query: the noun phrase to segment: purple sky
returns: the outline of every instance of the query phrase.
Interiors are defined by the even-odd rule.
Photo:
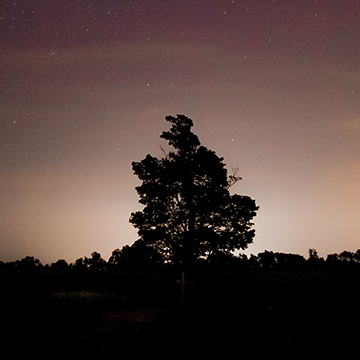
[[[360,2],[355,0],[327,1],[274,0],[194,1],[139,1],[37,0],[10,1],[2,0],[0,12],[0,261],[12,261],[31,254],[47,264],[63,257],[69,262],[97,251],[107,260],[113,250],[137,240],[136,232],[128,221],[130,213],[141,208],[134,187],[140,183],[132,173],[131,162],[143,159],[147,154],[162,157],[159,145],[167,146],[158,136],[170,127],[163,118],[167,115],[183,114],[193,119],[195,132],[203,144],[224,158],[228,168],[239,167],[242,179],[231,191],[253,197],[261,208],[255,220],[257,234],[246,254],[267,250],[298,253],[307,256],[308,248],[316,248],[321,256],[345,250],[356,251],[360,246]]]

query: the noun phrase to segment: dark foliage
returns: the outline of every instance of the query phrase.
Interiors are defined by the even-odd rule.
[[[0,262],[0,270],[6,270],[28,272],[77,272],[81,273],[86,272],[98,273],[107,272],[136,272],[141,273],[154,272],[168,272],[172,267],[153,247],[146,245],[144,241],[139,240],[130,245],[126,245],[120,249],[115,249],[107,262],[103,259],[100,253],[96,252],[92,253],[90,258],[85,257],[77,259],[74,263],[68,264],[64,259],[60,259],[50,265],[43,265],[40,261],[32,256],[27,256],[23,259],[8,263]],[[248,271],[252,270],[265,271],[296,271],[319,270],[345,270],[360,269],[360,249],[355,252],[344,251],[339,254],[327,254],[326,261],[320,257],[315,249],[309,249],[309,256],[306,260],[302,255],[297,254],[274,252],[266,250],[258,255],[251,254],[249,257],[244,254],[235,255],[222,252],[214,253],[209,257],[198,260],[194,269],[214,271]]]
[[[126,245],[121,249],[114,250],[108,262],[109,269],[117,271],[133,271],[137,272],[158,270],[160,266],[164,264],[164,260],[160,253],[153,248],[146,245],[144,241],[140,240],[134,242],[132,246]]]
[[[60,259],[50,265],[50,266],[52,270],[58,270],[62,271],[67,270],[69,265],[68,264],[65,259]]]
[[[102,258],[101,254],[97,252],[93,252],[91,255],[91,258],[86,258],[84,262],[89,270],[94,272],[98,272],[106,270],[107,266],[105,265],[107,265],[106,261]]]
[[[233,251],[246,248],[253,240],[255,233],[251,222],[258,209],[254,200],[247,196],[230,195],[228,188],[241,178],[233,174],[229,176],[222,158],[218,157],[216,153],[200,145],[199,139],[191,130],[193,124],[192,120],[183,115],[177,115],[177,117],[167,116],[166,121],[170,122],[172,126],[170,130],[162,133],[161,138],[166,139],[175,150],[160,159],[148,155],[141,161],[132,163],[134,172],[143,183],[136,188],[140,198],[139,202],[145,206],[143,210],[131,214],[130,222],[137,228],[140,239],[148,246],[152,247],[163,256],[166,261],[184,268],[192,267],[199,259],[217,257],[219,253],[230,255]]]

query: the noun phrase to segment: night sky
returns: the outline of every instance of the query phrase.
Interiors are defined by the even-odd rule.
[[[228,169],[238,168],[243,180],[232,187],[232,192],[252,196],[261,208],[255,220],[256,237],[246,254],[268,250],[301,254],[307,257],[308,248],[316,248],[321,256],[345,250],[354,251],[360,247],[360,2],[356,0],[268,0],[146,1],[116,0],[0,0],[0,261],[14,261],[30,254],[46,264],[62,258],[69,262],[97,251],[107,260],[113,250],[138,239],[136,231],[128,221],[131,212],[141,209],[135,188],[140,182],[132,173],[131,162],[141,160],[148,154],[159,157],[163,156],[160,146],[166,148],[167,143],[158,136],[171,127],[164,119],[166,115],[184,114],[195,122],[194,130],[202,144],[223,157]]]

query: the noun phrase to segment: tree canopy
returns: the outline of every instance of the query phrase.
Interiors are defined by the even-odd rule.
[[[132,163],[133,172],[143,183],[135,189],[140,197],[139,202],[144,206],[143,210],[132,213],[129,221],[137,228],[139,237],[146,245],[155,249],[168,261],[185,267],[191,265],[198,259],[204,257],[210,259],[221,253],[228,254],[236,250],[245,249],[252,242],[255,235],[252,220],[259,208],[251,197],[236,194],[230,195],[229,187],[242,178],[233,174],[229,175],[222,158],[217,156],[215,152],[208,149],[200,144],[198,137],[191,130],[193,124],[192,120],[181,114],[175,117],[167,115],[166,119],[172,126],[170,131],[164,131],[160,137],[168,141],[169,145],[175,149],[159,159],[148,154],[142,161]]]

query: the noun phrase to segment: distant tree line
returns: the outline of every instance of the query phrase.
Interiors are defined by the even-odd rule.
[[[327,255],[326,259],[319,257],[318,252],[314,249],[309,249],[308,258],[298,254],[275,252],[266,250],[256,255],[251,254],[250,257],[244,254],[234,255],[220,252],[207,258],[201,259],[194,265],[198,270],[235,271],[247,271],[251,270],[266,271],[291,271],[314,270],[343,270],[360,269],[360,248],[356,252],[344,251],[339,254],[335,253]],[[101,254],[97,252],[93,252],[90,257],[84,257],[78,259],[72,263],[68,263],[65,259],[60,259],[53,263],[44,265],[37,259],[32,256],[27,256],[20,260],[6,263],[0,261],[0,270],[9,270],[32,271],[38,270],[61,271],[94,272],[137,272],[160,271],[168,269],[172,269],[176,266],[168,262],[153,248],[146,245],[142,240],[138,240],[131,245],[126,245],[119,249],[114,250],[108,261],[102,258]]]

